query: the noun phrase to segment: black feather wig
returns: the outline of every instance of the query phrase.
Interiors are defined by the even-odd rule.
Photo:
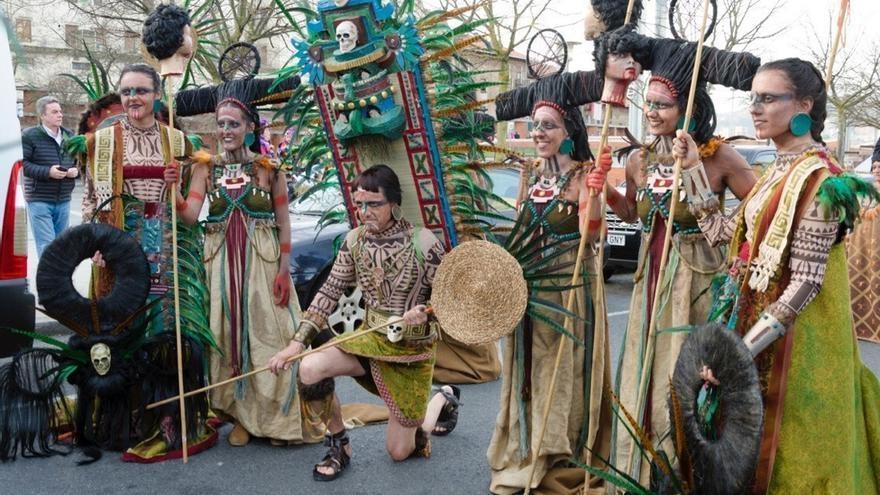
[[[511,120],[531,115],[536,103],[540,101],[554,102],[565,110],[563,117],[567,131],[574,144],[572,158],[579,161],[592,160],[593,156],[589,148],[587,133],[583,118],[578,107],[585,104],[599,101],[602,91],[603,79],[600,74],[592,71],[581,71],[570,73],[563,73],[545,77],[526,87],[514,89],[501,94],[496,99],[496,116],[499,121]]]
[[[186,10],[174,4],[160,4],[147,18],[144,22],[142,34],[142,41],[149,54],[159,60],[168,58],[175,54],[184,42],[183,34],[185,26],[190,25],[190,19]]]

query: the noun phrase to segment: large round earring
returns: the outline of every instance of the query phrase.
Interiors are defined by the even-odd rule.
[[[399,205],[393,205],[391,211],[392,218],[396,221],[400,221],[403,217],[402,209],[401,209]]]
[[[244,145],[249,148],[252,146],[256,139],[255,133],[253,132],[249,132],[245,135],[244,140]]]
[[[813,121],[809,114],[802,112],[798,112],[791,119],[789,125],[790,132],[797,137],[802,136],[810,132]]]
[[[696,123],[695,119],[691,118],[689,122],[688,129],[687,133],[691,134],[695,131],[696,127]],[[684,125],[684,116],[681,116],[678,120],[676,125],[676,129],[683,129]]]
[[[560,143],[559,153],[565,155],[570,154],[573,150],[574,144],[571,138],[567,137]]]
[[[152,105],[152,110],[154,114],[158,116],[161,112],[161,111],[164,106],[164,105],[161,100],[157,99],[155,99]]]

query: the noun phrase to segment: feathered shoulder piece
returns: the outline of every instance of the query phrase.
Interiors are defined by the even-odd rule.
[[[880,192],[869,182],[851,173],[839,173],[826,178],[820,186],[817,195],[818,201],[836,215],[841,223],[845,224],[848,228],[852,228],[859,216],[863,204],[875,204],[880,203]]]
[[[255,155],[253,162],[254,164],[266,169],[274,171],[280,169],[279,163],[263,155]]]
[[[712,136],[708,141],[704,143],[699,146],[699,153],[701,158],[707,158],[715,155],[720,146],[726,142],[724,139],[719,136]]]
[[[213,162],[214,157],[209,153],[203,150],[199,150],[192,153],[191,160],[194,165],[211,166]]]
[[[65,153],[72,157],[83,155],[87,153],[87,135],[76,135],[63,140],[62,147]]]

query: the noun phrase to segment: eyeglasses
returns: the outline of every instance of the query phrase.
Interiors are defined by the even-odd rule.
[[[792,100],[795,96],[790,93],[781,94],[763,93],[751,93],[749,97],[749,106],[756,108],[763,108],[764,105],[771,104],[775,102],[780,102]]]
[[[673,108],[675,105],[671,103],[656,101],[645,100],[645,108],[647,112],[653,111],[666,110]]]
[[[358,210],[365,212],[369,209],[377,209],[382,207],[388,204],[388,200],[383,200],[379,201],[354,201],[354,204]]]
[[[544,121],[538,120],[533,123],[533,130],[536,131],[546,131],[544,132],[555,130],[562,127],[550,121]]]

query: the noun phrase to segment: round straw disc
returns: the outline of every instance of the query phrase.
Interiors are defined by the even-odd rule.
[[[487,241],[477,240],[462,243],[445,255],[434,277],[431,300],[431,305],[445,333],[459,342],[475,345],[493,342],[510,333],[521,320],[525,311],[528,297],[527,286],[520,266],[516,259],[500,246]]]

